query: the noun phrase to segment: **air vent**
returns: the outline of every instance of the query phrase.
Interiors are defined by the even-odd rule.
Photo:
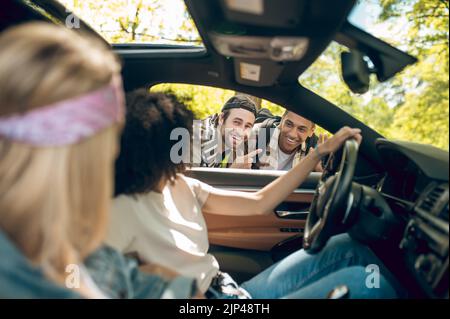
[[[443,209],[439,215],[439,219],[440,218],[448,222],[449,222],[449,204],[447,203],[446,207]]]
[[[436,216],[438,215],[442,218],[445,214],[445,204],[447,204],[447,216],[446,220],[448,221],[448,185],[446,184],[436,185],[436,184],[431,187],[431,190],[426,193],[419,205],[419,208],[423,210]]]
[[[433,187],[433,189],[429,192],[428,192],[426,196],[422,201],[419,207],[420,208],[427,212],[433,212],[434,209],[436,205],[440,200],[443,194],[445,193],[446,189],[443,185],[438,185],[440,186]]]

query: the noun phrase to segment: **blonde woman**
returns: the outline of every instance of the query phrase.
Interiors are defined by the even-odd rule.
[[[0,297],[80,297],[97,298],[119,296],[111,286],[107,287],[110,295],[106,295],[101,288],[110,284],[101,280],[96,283],[83,264],[84,260],[100,247],[105,235],[113,186],[112,181],[113,164],[118,150],[117,137],[123,121],[123,92],[120,76],[120,65],[107,46],[96,40],[81,36],[65,28],[42,23],[32,23],[10,29],[0,35]],[[91,269],[128,276],[122,269],[128,265],[110,249],[90,261]],[[108,258],[117,262],[115,270],[106,262]],[[151,285],[147,284],[144,288],[148,291]],[[152,277],[151,284],[158,278]]]

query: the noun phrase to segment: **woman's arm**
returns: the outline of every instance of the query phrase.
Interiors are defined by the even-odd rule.
[[[307,177],[320,161],[321,157],[337,150],[348,138],[354,138],[360,143],[362,138],[360,134],[360,129],[352,129],[345,126],[334,135],[318,147],[317,151],[310,152],[301,162],[285,174],[279,177],[259,191],[253,193],[229,191],[225,190],[215,189],[210,193],[203,207],[203,211],[207,213],[242,216],[260,214],[268,214],[300,185],[304,182]]]

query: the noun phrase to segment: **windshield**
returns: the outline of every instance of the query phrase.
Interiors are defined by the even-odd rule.
[[[190,45],[204,46],[193,21],[188,12],[183,0],[80,0],[57,0],[68,9],[88,24],[108,41],[114,44],[136,43],[155,44]]]
[[[394,46],[418,58],[418,63],[409,67],[393,78],[383,83],[378,82],[375,77],[371,79],[371,87],[369,92],[361,95],[352,93],[341,79],[340,52],[347,49],[333,42],[322,55],[299,79],[301,84],[332,102],[380,133],[387,138],[405,140],[430,144],[448,151],[449,145],[449,74],[448,21],[449,14],[448,1],[434,0],[413,0],[409,1],[393,0],[372,0],[370,1],[359,1],[349,17],[349,22]]]

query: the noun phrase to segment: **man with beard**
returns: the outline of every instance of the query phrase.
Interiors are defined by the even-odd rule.
[[[253,165],[253,168],[267,169],[272,170],[289,170],[298,163],[301,159],[307,155],[311,147],[315,147],[318,143],[322,143],[326,138],[325,136],[316,137],[315,132],[315,124],[309,120],[290,111],[286,111],[283,115],[280,121],[276,121],[270,124],[268,128],[263,122],[258,128],[254,127],[258,133],[258,146],[264,151],[257,157],[257,163]],[[322,171],[322,165],[320,162],[314,171]],[[260,146],[262,140],[267,145]]]
[[[220,114],[216,114],[202,121],[200,129],[200,136],[196,136],[201,142],[200,158],[199,160],[194,149],[194,164],[200,163],[200,166],[207,167],[236,168],[241,168],[242,163],[250,162],[258,153],[257,149],[247,154],[248,150],[247,144],[248,138],[252,130],[256,117],[256,107],[253,101],[248,97],[244,95],[236,95],[229,99],[223,106]],[[194,127],[194,139],[196,130]]]

